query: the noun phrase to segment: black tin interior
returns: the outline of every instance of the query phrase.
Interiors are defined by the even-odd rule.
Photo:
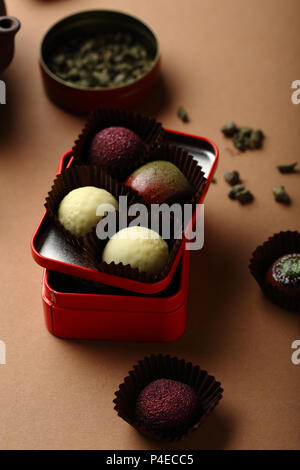
[[[174,296],[179,291],[181,278],[182,262],[181,260],[172,279],[172,280],[168,287],[159,293],[151,295],[145,295],[99,283],[53,271],[50,271],[49,276],[49,285],[54,291],[62,293],[72,293],[106,295],[134,296],[143,297],[153,297],[164,298]]]

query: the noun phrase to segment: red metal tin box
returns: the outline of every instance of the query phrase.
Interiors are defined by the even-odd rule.
[[[65,273],[72,276],[76,276],[90,280],[139,293],[148,295],[160,292],[167,288],[172,279],[185,250],[185,239],[183,238],[171,268],[168,273],[162,280],[151,283],[146,283],[101,272],[89,265],[84,257],[81,253],[77,253],[73,248],[53,225],[47,214],[45,213],[32,239],[31,243],[32,255],[36,262],[47,269]],[[165,140],[173,145],[175,144],[187,150],[199,163],[205,173],[207,180],[204,190],[198,203],[203,202],[217,166],[219,153],[217,147],[209,139],[165,129]],[[64,168],[72,165],[73,159],[72,152],[70,151],[62,156],[58,170],[58,174]],[[189,225],[191,227],[196,217],[196,210]]]
[[[135,341],[171,341],[180,337],[185,330],[188,292],[189,268],[189,251],[185,251],[171,282],[167,289],[157,295],[145,296],[136,294],[126,291],[120,291],[116,294],[116,289],[110,288],[112,293],[101,294],[77,293],[79,287],[74,288],[74,282],[70,276],[52,271],[44,270],[42,286],[42,296],[46,326],[51,333],[62,338],[114,340]]]

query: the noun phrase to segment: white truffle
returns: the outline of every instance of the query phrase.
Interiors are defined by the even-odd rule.
[[[71,191],[64,197],[59,206],[58,211],[58,218],[61,224],[74,235],[79,237],[85,235],[93,229],[105,214],[105,210],[102,215],[97,215],[97,208],[103,204],[108,205],[106,214],[108,210],[118,210],[118,202],[111,193],[103,189],[91,186],[84,186]]]
[[[148,228],[136,226],[125,228],[118,232],[109,240],[104,249],[102,257],[102,261],[108,263],[115,262],[116,264],[121,263],[125,265],[131,265],[132,268],[137,268],[141,271],[151,274],[159,274],[167,262],[169,254],[168,246],[165,240],[156,232]]]

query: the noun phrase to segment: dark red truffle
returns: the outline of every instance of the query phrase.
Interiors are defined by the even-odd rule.
[[[108,127],[97,133],[92,139],[89,150],[89,161],[92,165],[96,165],[108,169],[111,174],[121,175],[130,169],[131,164],[143,150],[143,143],[139,136],[134,132],[124,127]]]
[[[144,426],[149,431],[160,434],[169,434],[178,431],[184,432],[194,423],[197,418],[199,410],[198,398],[193,388],[181,382],[168,379],[160,379],[152,382],[144,388],[137,398],[135,413],[136,418],[138,423]]]
[[[277,287],[281,290],[291,294],[300,292],[300,253],[295,253],[293,254],[288,254],[283,256],[278,259],[272,264],[268,270],[266,278],[267,283]]]

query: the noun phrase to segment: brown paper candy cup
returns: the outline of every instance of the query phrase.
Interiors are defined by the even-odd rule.
[[[169,161],[179,168],[193,188],[193,194],[190,198],[185,198],[184,201],[177,201],[180,203],[196,203],[199,199],[202,193],[206,183],[206,179],[202,168],[187,151],[177,146],[166,143],[162,143],[156,147],[136,161],[133,172],[134,171],[143,165],[152,161],[163,160]]]
[[[55,179],[46,199],[45,206],[48,214],[56,227],[58,227],[68,241],[79,250],[83,250],[83,237],[77,237],[63,227],[63,226],[59,221],[57,215],[58,208],[61,201],[68,193],[74,189],[85,186],[95,186],[106,190],[112,194],[117,200],[119,196],[127,196],[129,205],[136,200],[136,194],[132,191],[114,179],[99,167],[89,166],[85,166],[73,166],[72,167],[62,171]]]
[[[201,370],[199,366],[193,366],[190,362],[166,355],[159,354],[146,357],[135,365],[117,391],[114,401],[117,414],[142,434],[152,439],[172,441],[185,438],[190,432],[198,428],[205,417],[211,413],[222,397],[223,390],[220,383],[205,370]],[[156,433],[139,423],[135,416],[135,408],[138,395],[149,383],[162,378],[170,379],[184,383],[192,387],[196,393],[199,401],[199,410],[192,421],[189,426],[179,428],[170,433]]]
[[[141,156],[160,144],[163,138],[164,132],[161,124],[157,122],[154,118],[149,117],[133,111],[113,109],[95,109],[88,117],[85,127],[74,144],[73,148],[74,160],[76,164],[89,164],[88,160],[89,146],[93,137],[100,131],[106,128],[114,126],[120,127],[124,127],[133,131],[140,137],[144,144],[144,149],[141,155],[136,155],[138,160]],[[127,175],[120,172],[113,176],[117,176],[120,181],[132,172],[134,162],[129,162],[126,171]]]
[[[134,280],[145,283],[151,283],[156,282],[164,278],[169,271],[173,263],[182,240],[173,238],[165,241],[168,243],[169,251],[169,256],[168,261],[162,270],[158,275],[155,275],[139,271],[138,268],[133,268],[129,265],[125,265],[121,263],[115,264],[117,263],[112,262],[108,264],[106,262],[102,262],[102,254],[105,246],[108,240],[101,240],[97,237],[95,229],[94,231],[86,235],[82,240],[82,244],[84,248],[84,253],[88,262],[101,272],[108,274],[131,279]],[[145,226],[150,228],[150,219],[149,224]],[[118,230],[118,219],[117,221],[117,232]],[[131,218],[128,218],[129,223]]]
[[[264,243],[256,248],[252,255],[249,267],[251,273],[258,283],[263,293],[275,304],[289,311],[300,311],[300,292],[293,292],[289,293],[281,290],[277,287],[266,282],[266,278],[267,272],[271,265],[279,258],[287,254],[296,253],[300,253],[300,233],[296,231],[288,231],[275,234]]]

